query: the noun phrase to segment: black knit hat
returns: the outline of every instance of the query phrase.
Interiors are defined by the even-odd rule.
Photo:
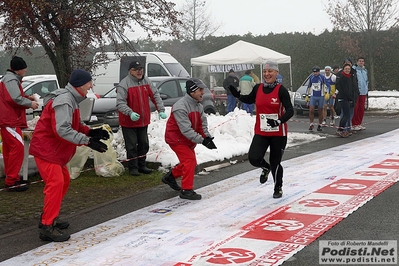
[[[10,64],[10,68],[15,71],[25,69],[27,68],[27,64],[26,63],[21,57],[15,56],[14,56],[11,61]]]
[[[69,81],[70,84],[75,87],[79,87],[87,83],[92,80],[92,77],[90,73],[84,70],[80,69],[75,69],[70,76]]]
[[[207,88],[207,86],[199,79],[196,78],[192,78],[186,81],[186,91],[189,95],[191,92],[195,92],[198,88]]]

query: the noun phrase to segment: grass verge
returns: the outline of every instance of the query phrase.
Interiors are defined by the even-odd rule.
[[[97,176],[93,170],[84,170],[77,179],[72,180],[68,191],[62,203],[60,215],[66,216],[75,212],[114,200],[120,198],[128,196],[148,188],[156,186],[161,184],[161,172],[155,171],[151,174],[147,175],[142,174],[139,176],[130,176],[127,169],[122,176],[114,177],[103,177]],[[0,235],[17,230],[36,225],[39,221],[42,210],[44,197],[43,192],[44,185],[39,174],[37,174],[29,177],[30,186],[28,190],[24,192],[16,192],[0,191]],[[4,178],[1,185],[4,188]]]

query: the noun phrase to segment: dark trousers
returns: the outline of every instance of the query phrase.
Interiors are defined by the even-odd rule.
[[[287,136],[273,136],[267,137],[258,135],[254,135],[249,151],[248,156],[249,161],[253,166],[270,169],[275,183],[275,188],[282,187],[283,181],[283,168],[280,163],[287,143]],[[270,164],[265,161],[264,157],[269,146],[270,146],[270,153],[269,160]]]
[[[142,168],[146,166],[146,154],[149,150],[149,141],[147,131],[147,126],[143,127],[135,128],[130,128],[122,127],[122,131],[125,143],[126,153],[127,151],[128,166],[129,170]]]
[[[339,123],[339,131],[343,131],[344,130],[348,131],[351,130],[347,128],[347,122],[350,121],[350,104],[348,100],[339,99],[339,104],[341,108],[341,114],[342,116]]]

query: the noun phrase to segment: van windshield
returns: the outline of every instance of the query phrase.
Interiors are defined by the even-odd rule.
[[[165,66],[172,75],[172,76],[181,77],[190,77],[190,75],[184,68],[180,63],[164,63]]]

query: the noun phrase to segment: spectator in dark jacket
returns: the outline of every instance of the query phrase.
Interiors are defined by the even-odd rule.
[[[235,73],[233,69],[230,69],[229,74],[229,76],[224,80],[223,85],[224,89],[226,90],[227,98],[227,106],[226,113],[232,112],[235,109],[237,102],[236,98],[232,95],[230,90],[229,87],[231,85],[238,89],[239,87],[239,78],[235,76]]]
[[[357,73],[353,66],[352,61],[350,58],[345,58],[343,65],[348,64],[351,66],[350,74],[352,77],[356,85],[356,88],[354,92],[353,102],[354,103],[350,105],[349,113],[350,115],[346,125],[345,126],[344,131],[349,131],[348,136],[352,134],[352,126],[351,121],[354,115],[354,110],[358,97],[359,93],[358,84]],[[339,77],[342,75],[343,71],[343,69],[342,69],[338,72],[337,77]],[[341,111],[340,117],[341,115],[341,120],[343,115]]]
[[[356,98],[358,94],[358,89],[356,79],[354,75],[352,75],[351,70],[352,69],[351,64],[347,63],[343,65],[343,70],[337,78],[336,84],[336,88],[338,91],[337,99],[339,104],[341,108],[341,117],[339,127],[336,133],[339,137],[348,137],[350,134],[349,130],[344,130],[348,128],[347,124],[350,119],[351,112],[350,109],[354,107]]]

